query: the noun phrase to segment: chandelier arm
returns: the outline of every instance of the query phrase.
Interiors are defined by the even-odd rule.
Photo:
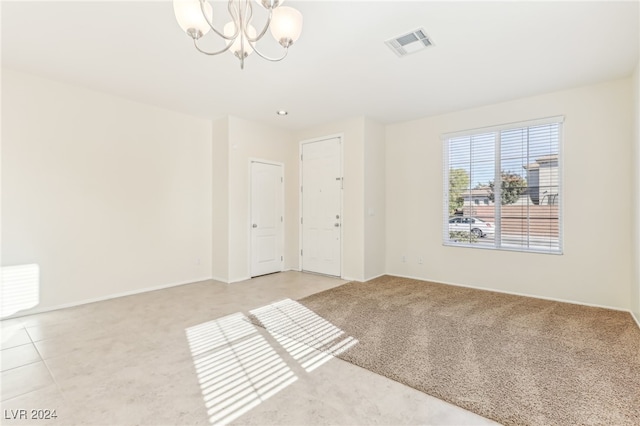
[[[199,2],[202,15],[205,20],[211,29],[219,36],[226,40],[230,41],[235,39],[238,35],[239,31],[236,26],[236,33],[232,36],[227,36],[223,33],[217,30],[207,16],[205,12],[204,7],[205,0],[200,0]],[[229,0],[228,9],[231,16],[234,21],[236,21],[235,17],[233,13],[232,7],[233,0]]]
[[[241,33],[241,28],[242,20],[240,6],[241,5],[237,4],[235,9],[234,6],[235,0],[229,0],[228,5],[228,12],[232,19],[235,25],[235,32],[233,36],[228,40],[234,41]]]
[[[249,25],[252,19],[253,15],[253,6],[250,0],[245,0],[245,15],[246,19],[244,21],[246,25]]]
[[[266,22],[264,27],[260,33],[254,38],[249,37],[248,34],[245,34],[250,42],[256,42],[263,38],[269,28],[270,25],[272,20],[273,10],[274,9],[269,9],[269,15]]]
[[[233,43],[230,43],[224,48],[218,51],[213,52],[209,52],[201,49],[198,45],[197,43],[197,39],[193,39],[194,46],[198,51],[206,55],[213,56],[218,55],[227,51],[231,48],[232,44]]]
[[[248,54],[246,51],[245,46],[246,42],[245,39],[247,32],[247,28],[252,15],[252,6],[249,0],[244,0],[244,13],[242,12],[240,3],[238,3],[239,25],[237,26],[240,32],[240,51],[241,69],[245,68],[244,67],[244,60]]]
[[[288,47],[284,47],[284,52],[282,56],[278,58],[275,58],[269,57],[263,54],[256,48],[255,43],[256,42],[249,42],[254,51],[257,55],[266,60],[273,62],[277,62],[283,60],[287,55],[289,50]]]

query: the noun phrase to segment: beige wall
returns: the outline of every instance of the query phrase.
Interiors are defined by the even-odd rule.
[[[386,184],[385,161],[385,126],[367,118],[364,123],[365,127],[364,140],[364,269],[364,279],[368,280],[376,277],[385,274],[386,236],[385,228],[386,224],[386,193],[385,188]]]
[[[40,302],[34,309],[39,310],[210,278],[212,253],[211,239],[212,227],[211,125],[208,121],[4,69],[2,75],[2,266],[36,264],[40,267]]]
[[[297,144],[290,132],[232,116],[228,118],[229,172],[229,185],[228,189],[229,211],[228,229],[229,241],[229,282],[235,282],[250,278],[250,259],[249,176],[249,166],[251,158],[271,161],[284,164],[285,182],[285,209],[284,213],[285,229],[285,260],[284,269],[297,269],[298,265],[297,249],[298,245],[298,229],[297,225],[298,209],[298,175]]]
[[[364,117],[360,117],[336,122],[302,131],[296,133],[296,140],[302,141],[340,134],[343,136],[343,163],[344,179],[343,202],[343,219],[342,223],[343,231],[342,276],[346,279],[362,281],[365,279],[364,254],[364,166],[365,122]]]
[[[229,138],[228,119],[226,117],[213,120],[212,127],[212,201],[213,205],[212,222],[212,278],[224,282],[229,282],[229,156]]]
[[[387,126],[386,197],[387,201],[386,242],[387,272],[437,281],[627,309],[631,308],[629,301],[631,277],[631,233],[606,225],[613,219],[620,224],[632,223],[632,208],[631,134],[632,119],[629,98],[631,79],[626,79],[538,96]],[[440,135],[444,133],[545,117],[564,115],[564,255],[548,255],[442,246],[443,201],[442,161],[443,155]],[[424,256],[425,262],[421,265],[415,260]],[[406,264],[401,261],[403,255],[408,257]]]
[[[632,168],[634,172],[633,185],[634,202],[632,223],[634,224],[634,246],[632,268],[633,266],[631,300],[631,309],[634,314],[637,321],[640,325],[640,61],[634,72],[632,79],[633,83],[632,87],[633,111],[634,122],[633,123],[633,140],[634,154],[632,157]]]

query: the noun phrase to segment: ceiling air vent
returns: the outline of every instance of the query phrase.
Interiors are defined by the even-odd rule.
[[[419,29],[385,41],[385,43],[399,58],[427,48],[433,45],[433,44],[424,29]]]

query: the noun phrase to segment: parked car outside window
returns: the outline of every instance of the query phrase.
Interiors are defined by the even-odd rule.
[[[449,231],[451,232],[458,231],[469,232],[477,237],[493,236],[495,233],[495,227],[493,223],[474,217],[463,217],[458,216],[449,218]]]

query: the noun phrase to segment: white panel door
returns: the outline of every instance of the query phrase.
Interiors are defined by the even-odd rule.
[[[341,227],[342,223],[341,212],[342,177],[341,172],[341,138],[333,138],[321,141],[302,144],[302,219],[302,270],[336,276],[341,276]]]
[[[251,277],[282,271],[283,259],[283,175],[282,166],[257,162],[251,162]]]

